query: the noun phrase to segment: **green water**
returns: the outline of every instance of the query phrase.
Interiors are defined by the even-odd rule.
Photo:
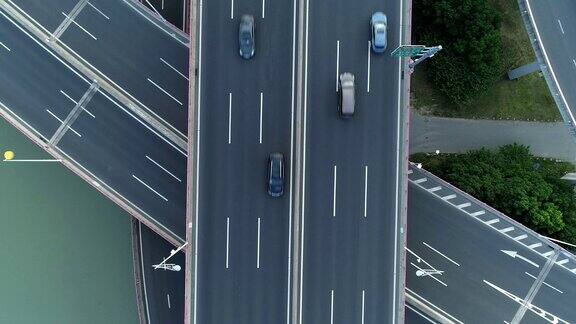
[[[0,324],[39,323],[77,324],[100,323],[138,323],[131,253],[130,222],[128,215],[58,163],[36,163],[0,162]],[[0,151],[14,150],[16,159],[50,158],[43,151],[0,118]]]

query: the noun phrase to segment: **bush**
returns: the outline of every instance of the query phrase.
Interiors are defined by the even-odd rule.
[[[488,89],[499,77],[503,72],[501,60],[502,46],[499,32],[500,24],[500,18],[495,8],[489,6],[486,0],[418,0],[414,1],[415,44],[442,45],[444,49],[429,62],[429,77],[438,88],[451,102],[465,105],[470,104],[473,99]]]
[[[574,167],[567,163],[562,163],[536,158],[530,153],[528,147],[514,144],[504,146],[495,152],[484,149],[469,152],[465,154],[434,155],[418,154],[412,157],[412,161],[423,163],[425,168],[461,189],[536,231],[542,234],[576,244],[576,200],[573,187],[566,182],[560,179],[565,173],[574,171]]]

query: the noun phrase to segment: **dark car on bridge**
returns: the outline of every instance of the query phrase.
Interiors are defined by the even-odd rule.
[[[268,174],[268,194],[273,197],[279,197],[283,195],[284,191],[284,157],[282,153],[275,152],[269,155],[268,163],[269,167]]]
[[[239,51],[241,58],[248,59],[252,58],[255,52],[254,27],[254,17],[251,15],[243,15],[240,20],[239,29]]]

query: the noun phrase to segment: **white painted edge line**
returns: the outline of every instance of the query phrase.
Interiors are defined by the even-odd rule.
[[[442,187],[441,186],[437,186],[432,188],[426,189],[426,190],[432,193],[438,191],[442,189]]]
[[[160,168],[168,174],[175,179],[180,182],[182,182],[182,180],[180,179],[171,172],[169,171],[164,167],[147,155],[145,155],[147,159]]]
[[[471,203],[469,202],[465,202],[467,203],[464,203],[454,206],[460,209],[465,208],[471,206]]]
[[[551,285],[543,281],[543,284],[554,290],[555,290],[560,293],[563,294],[563,291],[562,291]],[[527,272],[525,272],[525,274],[536,280],[537,278],[537,277]]]
[[[53,113],[48,109],[45,109],[47,112],[62,124],[65,122],[62,120]],[[80,134],[71,127],[69,126],[66,127],[69,129],[79,137],[82,137],[81,134]]]
[[[172,65],[166,61],[166,60],[161,57],[160,58],[161,62],[162,62],[171,69],[183,78],[189,81],[189,79],[188,77],[178,70]]]
[[[153,85],[160,90],[165,94],[176,102],[181,106],[183,106],[183,103],[177,99],[172,95],[164,89],[149,78],[146,79]]]
[[[230,13],[230,19],[234,19],[234,0],[231,0]]]
[[[161,198],[167,202],[168,202],[168,199],[161,194],[155,190],[150,186],[136,176],[132,174],[132,177],[135,179],[151,191],[153,192]]]
[[[263,124],[263,94],[264,93],[260,92],[260,105],[259,124],[259,144],[262,144],[262,140]]]
[[[513,240],[518,241],[522,240],[528,237],[528,235],[526,234],[521,234],[521,235],[514,237]]]
[[[508,227],[498,230],[500,233],[506,233],[514,230],[514,227],[510,226],[511,227]]]
[[[486,225],[491,225],[499,222],[500,220],[499,218],[495,218],[493,219],[492,219],[488,221],[485,222]]]
[[[170,297],[171,296],[167,293],[166,295],[167,299],[167,305],[169,309],[171,308]]]
[[[456,262],[452,259],[448,257],[436,249],[431,246],[427,243],[426,242],[422,242],[423,244],[429,248],[443,257],[457,266],[460,267],[460,264]]]
[[[559,95],[567,108],[568,113],[570,116],[572,124],[576,124],[576,119],[575,119],[563,94],[562,90],[554,72],[543,43],[538,30],[535,19],[532,12],[529,0],[526,0],[527,7],[532,24],[534,27],[537,39],[544,56],[546,63],[550,70],[552,76],[557,87],[559,91]]]
[[[260,249],[261,223],[261,218],[259,217],[258,216],[257,223],[258,228],[257,233],[257,269],[261,268],[260,267]]]
[[[429,322],[430,323],[435,324],[436,322],[423,313],[418,310],[417,308],[413,308],[410,304],[406,304],[405,302],[405,306],[412,311]]]
[[[429,301],[412,290],[406,286],[405,290],[409,292],[410,294],[415,296],[421,301],[442,314],[455,322],[460,324],[464,324],[465,323],[459,320],[436,305]]]
[[[562,24],[560,20],[561,19],[556,20],[558,21],[559,27],[562,34],[565,34]]]
[[[263,20],[265,17],[265,0],[262,0],[262,11],[261,9],[262,15]]]
[[[92,38],[95,40],[97,40],[97,38],[74,20],[75,19],[70,19],[70,21],[76,25],[79,28]],[[60,12],[68,19],[68,15],[67,15],[63,12]]]
[[[336,210],[337,184],[337,165],[334,165],[333,170],[334,170],[333,173],[333,215],[331,216],[335,217],[336,215]]]
[[[370,91],[370,78],[371,66],[370,62],[371,56],[371,42],[369,39],[368,43],[367,68],[367,93],[371,92]]]
[[[142,225],[140,221],[139,223],[139,235],[140,253],[141,269],[144,294],[144,298],[146,311],[146,314],[148,321],[149,324],[150,322],[149,305],[147,296],[146,281],[144,266],[143,255],[142,234],[141,227]]]
[[[294,139],[294,118],[295,108],[294,110],[295,102],[295,73],[296,51],[296,0],[293,0],[293,13],[292,58],[291,98],[291,113],[290,136],[290,161],[292,161],[294,145],[293,141]],[[287,255],[287,269],[288,277],[287,275],[286,304],[286,324],[290,324],[291,295],[292,291],[291,283],[292,269],[292,227],[293,207],[290,202],[289,207],[288,238]],[[292,201],[293,181],[293,167],[294,163],[289,163],[290,172],[289,183],[289,201]]]
[[[413,181],[414,184],[419,184],[427,181],[427,178],[423,177],[425,178],[420,178],[416,180]]]
[[[229,217],[227,217],[226,222],[226,263],[226,269],[229,269],[229,225],[230,225],[229,221]]]
[[[228,144],[231,144],[231,137],[232,119],[232,93],[229,93],[229,100],[228,119]]]
[[[0,42],[0,46],[1,46],[7,50],[7,51],[11,51],[11,49],[4,44],[5,43]]]
[[[87,2],[90,7],[91,7],[99,13],[108,20],[110,20],[110,18],[99,9],[92,4],[92,3],[88,1],[89,2]]]
[[[198,83],[197,106],[198,111],[196,123],[197,123],[196,140],[197,149],[196,150],[196,184],[196,188],[199,188],[199,183],[200,169],[198,161],[200,160],[201,132],[201,113],[202,67],[202,41],[203,19],[203,0],[199,0],[199,29],[198,38],[199,36],[198,45]],[[194,291],[195,291],[193,299],[193,320],[192,324],[197,324],[197,306],[198,292],[197,294],[198,280],[197,276],[198,272],[198,241],[199,225],[198,221],[199,217],[199,190],[196,190],[195,201],[196,208],[194,217],[196,226],[194,235],[195,239],[194,252]],[[188,46],[194,46],[197,44],[191,44]],[[193,136],[193,134],[189,134],[189,136]]]
[[[341,41],[337,40],[336,58],[336,92],[338,92],[339,78],[339,59],[340,53],[339,55],[340,49],[340,42]]]
[[[452,194],[448,195],[441,197],[441,199],[447,201],[457,197],[457,195],[455,194]]]

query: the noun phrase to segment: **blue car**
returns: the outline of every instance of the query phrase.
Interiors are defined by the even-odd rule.
[[[387,44],[387,18],[385,14],[381,12],[375,12],[372,16],[370,21],[371,31],[371,46],[374,53],[382,53],[386,50]]]
[[[269,155],[268,164],[269,167],[268,172],[268,179],[267,184],[268,190],[268,194],[273,197],[279,197],[283,195],[284,191],[284,157],[282,153],[274,152]]]

